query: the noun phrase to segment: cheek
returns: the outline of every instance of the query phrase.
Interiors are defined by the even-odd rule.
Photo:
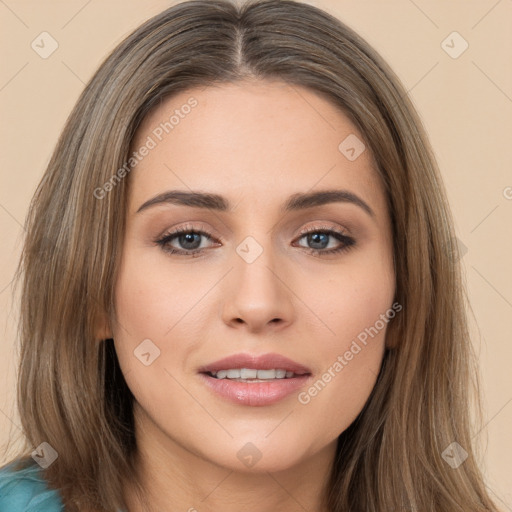
[[[298,396],[298,400],[312,416],[326,419],[325,427],[330,430],[332,435],[337,435],[349,426],[363,408],[376,382],[385,348],[385,335],[388,324],[397,313],[393,308],[394,286],[394,276],[386,266],[374,265],[372,270],[370,266],[353,267],[350,273],[344,272],[326,282],[321,291],[308,296],[315,301],[313,308],[322,322],[321,336],[312,334],[310,338],[315,341],[311,351],[311,357],[322,362],[322,367],[317,369],[317,375],[310,387],[306,389]]]
[[[151,357],[155,361],[151,366],[159,366],[166,355],[167,349],[161,341],[172,333],[173,328],[186,313],[187,306],[192,299],[193,291],[187,292],[188,288],[179,282],[179,276],[172,277],[163,273],[161,268],[154,265],[148,265],[143,255],[139,254],[135,251],[128,251],[121,264],[115,290],[116,304],[116,323],[114,329],[114,339],[119,362],[126,373],[136,368],[136,373],[142,371],[141,362],[137,357],[139,347],[144,346],[149,349]]]
[[[394,276],[391,265],[382,262],[361,260],[354,264],[331,273],[329,277],[321,276],[320,282],[321,286],[314,288],[304,286],[301,292],[323,326],[321,339],[317,340],[316,349],[321,348],[331,354],[343,349],[347,343],[375,324],[386,311],[391,307],[395,291]],[[379,321],[378,327],[379,332],[383,327]]]
[[[197,271],[193,276],[177,269],[170,271],[164,259],[156,262],[147,258],[143,253],[134,250],[132,254],[128,254],[121,265],[115,292],[117,318],[120,330],[119,334],[124,338],[128,337],[134,341],[153,337],[160,340],[170,337],[175,327],[181,330],[189,324],[187,316],[197,305],[198,301],[202,294],[201,289],[206,288],[211,280],[206,274],[203,278]]]
[[[179,385],[169,376],[181,371],[204,337],[204,325],[198,320],[206,316],[207,300],[201,300],[218,281],[218,277],[205,269],[196,269],[193,273],[170,267],[165,258],[147,257],[148,252],[131,247],[125,254],[120,267],[115,290],[117,322],[114,326],[114,342],[119,362],[128,385],[135,396],[148,404],[154,403],[158,395],[163,389],[179,391]]]
[[[173,377],[175,362],[186,360],[188,354],[193,348],[196,337],[190,330],[190,323],[187,315],[197,301],[197,289],[190,287],[179,272],[170,273],[166,268],[149,261],[144,254],[134,249],[127,251],[120,267],[115,290],[116,304],[116,323],[114,327],[114,342],[118,360],[127,384],[139,404],[144,404],[143,409],[153,417],[159,418],[172,402],[181,406],[186,406],[186,397],[179,393],[179,387]]]

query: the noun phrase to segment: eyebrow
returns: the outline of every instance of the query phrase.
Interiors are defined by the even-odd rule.
[[[143,203],[138,209],[136,213],[141,212],[153,206],[161,204],[173,204],[197,208],[202,208],[225,212],[231,212],[233,207],[227,199],[218,194],[190,191],[171,190],[157,195]],[[372,217],[376,216],[371,208],[365,201],[355,194],[347,190],[322,190],[317,192],[299,193],[291,195],[284,204],[281,209],[282,213],[301,210],[332,203],[350,203],[359,207]]]

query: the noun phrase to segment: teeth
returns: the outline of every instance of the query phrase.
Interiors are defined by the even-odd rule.
[[[240,370],[240,378],[247,379],[251,378],[253,379],[257,378],[257,373],[259,372],[255,369],[248,369],[244,368]]]
[[[257,375],[258,375],[258,379],[275,379],[276,377],[276,370],[258,370]]]
[[[273,369],[263,370],[242,368],[240,369],[231,369],[214,371],[210,372],[213,376],[219,379],[229,378],[230,379],[253,379],[268,380],[290,378],[294,376],[294,372],[281,369]]]

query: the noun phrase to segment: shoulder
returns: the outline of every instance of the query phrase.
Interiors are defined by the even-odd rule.
[[[41,469],[35,462],[27,467],[21,469],[17,469],[16,464],[17,460],[7,465],[0,468],[0,512],[39,512],[43,510],[46,512],[62,512],[64,509],[58,491],[48,488]]]

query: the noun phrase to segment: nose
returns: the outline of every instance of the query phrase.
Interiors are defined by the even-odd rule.
[[[293,294],[291,284],[287,283],[282,266],[279,273],[279,265],[272,256],[270,250],[265,249],[259,257],[250,264],[238,255],[234,255],[234,269],[229,273],[227,287],[225,291],[222,312],[223,321],[231,327],[242,328],[254,333],[269,329],[275,332],[282,329],[293,322],[294,318]]]

